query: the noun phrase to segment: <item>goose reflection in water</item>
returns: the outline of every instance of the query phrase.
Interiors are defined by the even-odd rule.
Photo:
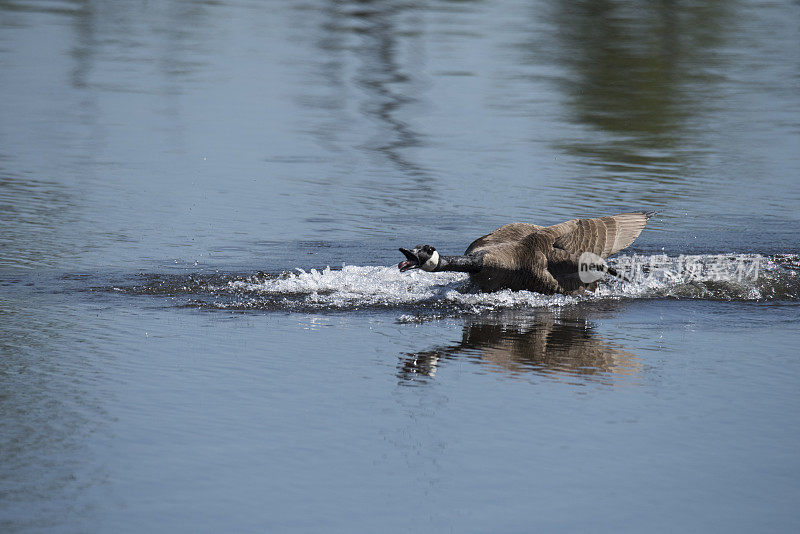
[[[464,357],[486,365],[489,370],[513,376],[522,376],[529,373],[579,383],[590,381],[612,384],[628,382],[640,372],[641,362],[636,356],[617,344],[599,337],[589,319],[576,315],[564,315],[548,312],[524,319],[504,317],[477,317],[466,321],[460,342],[402,356],[398,368],[398,377],[405,381],[424,381],[433,377],[439,368],[449,360]]]

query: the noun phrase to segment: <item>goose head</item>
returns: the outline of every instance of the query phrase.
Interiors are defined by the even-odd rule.
[[[429,245],[417,245],[411,251],[400,247],[399,251],[404,254],[407,259],[399,263],[398,267],[401,272],[417,268],[430,272],[434,271],[438,267],[440,257],[435,248]]]

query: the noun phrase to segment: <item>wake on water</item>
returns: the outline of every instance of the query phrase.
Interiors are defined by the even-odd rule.
[[[250,275],[222,274],[162,275],[141,275],[144,279],[132,285],[114,286],[112,290],[130,294],[160,295],[172,298],[177,305],[203,308],[237,310],[350,310],[366,308],[408,309],[417,312],[427,310],[448,310],[454,312],[477,312],[485,310],[566,306],[586,301],[651,298],[696,299],[739,301],[800,300],[800,255],[745,255],[730,254],[684,256],[646,255],[618,256],[608,262],[630,281],[609,278],[603,281],[596,291],[577,296],[543,295],[534,292],[506,290],[484,294],[472,287],[465,273],[429,273],[418,270],[402,273],[395,267],[346,265],[339,269],[324,268],[274,274],[259,273]]]

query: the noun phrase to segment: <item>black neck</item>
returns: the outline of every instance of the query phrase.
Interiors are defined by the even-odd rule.
[[[435,270],[436,272],[447,271],[452,271],[472,273],[476,273],[480,271],[483,263],[481,258],[471,255],[465,256],[440,256],[439,263]]]

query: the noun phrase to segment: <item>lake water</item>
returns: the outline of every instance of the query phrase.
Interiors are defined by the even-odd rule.
[[[800,241],[800,6],[795,2],[321,1],[194,1],[0,0],[0,530],[7,532],[796,532],[800,527]],[[398,273],[399,248],[425,242],[456,255],[477,237],[511,220],[545,224],[640,209],[660,211],[615,265],[639,265],[630,282],[614,281],[583,297],[548,297],[526,292],[475,293],[461,274]]]

